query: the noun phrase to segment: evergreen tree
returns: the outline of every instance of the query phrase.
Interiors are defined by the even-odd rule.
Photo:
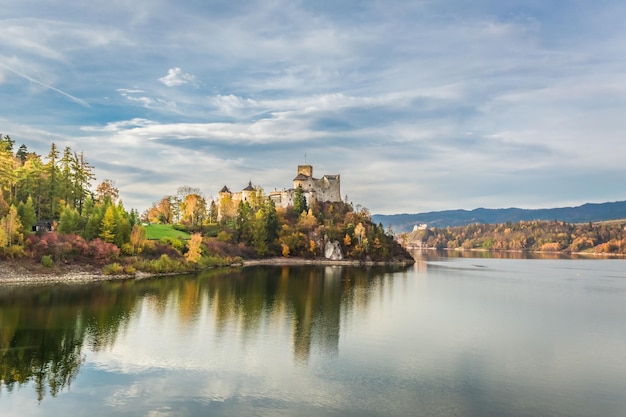
[[[91,181],[95,180],[95,175],[93,173],[93,167],[86,161],[82,152],[78,155],[74,153],[72,161],[72,178],[74,198],[75,199],[74,204],[80,214],[82,214],[84,202],[90,194],[89,189],[91,186]]]
[[[303,212],[308,210],[305,194],[301,184],[299,184],[295,192],[293,210],[298,215]]]
[[[28,156],[28,150],[26,146],[27,145],[22,144],[18,149],[17,153],[16,151],[16,155],[20,160],[22,165],[25,163]]]
[[[48,198],[48,204],[46,216],[51,219],[56,216],[56,203],[58,188],[58,171],[57,162],[59,155],[59,153],[55,143],[51,143],[51,148],[47,156],[48,162],[45,168],[47,176]]]
[[[96,207],[90,204],[89,214],[87,214],[86,208],[83,212],[83,218],[86,219],[86,223],[85,230],[83,236],[88,241],[92,240],[99,236],[102,222],[106,208],[106,206],[102,205]],[[88,200],[89,202],[92,200]]]
[[[256,252],[259,256],[263,256],[267,253],[268,249],[268,235],[267,230],[266,217],[263,210],[261,209],[257,211],[254,217],[252,225],[252,244]]]
[[[37,219],[33,203],[33,199],[30,195],[24,204],[24,202],[20,202],[17,209],[20,220],[23,227],[24,234],[27,235],[32,232],[32,227],[36,225]]]
[[[71,169],[73,156],[70,148],[68,145],[64,150],[63,155],[59,163],[59,196],[65,203],[70,205],[73,209],[75,206],[75,202],[73,196],[74,192],[74,188],[72,180],[72,174]]]
[[[121,201],[120,201],[114,211],[115,216],[115,237],[113,242],[119,247],[121,248],[124,243],[128,243],[130,240],[130,238],[132,227],[129,220],[129,214],[125,210],[123,205]]]
[[[70,207],[67,203],[60,216],[59,226],[57,230],[59,233],[66,234],[77,233],[80,229],[80,216],[78,212],[75,208]]]
[[[249,245],[252,241],[253,232],[252,231],[252,222],[254,213],[251,206],[248,202],[240,201],[238,207],[236,219],[235,224],[235,229],[237,236],[238,241]]]
[[[272,242],[278,238],[279,230],[280,225],[279,224],[276,207],[274,201],[268,198],[265,204],[265,224],[267,232],[267,239],[270,244]]]

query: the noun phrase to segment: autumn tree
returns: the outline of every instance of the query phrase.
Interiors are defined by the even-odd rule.
[[[116,225],[117,227],[116,220],[115,210],[113,205],[108,205],[101,222],[100,229],[99,237],[104,241],[109,243],[113,243],[115,239]]]
[[[202,237],[200,233],[193,233],[191,237],[187,244],[188,251],[185,254],[185,258],[190,262],[197,263],[201,258],[202,254],[201,249]]]
[[[143,246],[146,238],[146,229],[141,226],[136,224],[132,228],[130,238],[130,243],[133,249],[133,253],[137,254]]]
[[[18,216],[17,210],[15,206],[11,205],[6,215],[0,219],[0,247],[6,247],[21,243],[23,235],[21,232],[22,230],[22,225]]]
[[[172,202],[172,196],[164,196],[159,202],[156,207],[158,215],[159,222],[165,224],[171,224],[174,219],[174,208]]]
[[[188,225],[193,230],[198,230],[202,225],[206,217],[207,207],[206,200],[201,195],[194,193],[186,195],[184,202],[181,206],[182,212],[182,217],[181,222],[186,225]]]
[[[104,203],[109,200],[114,205],[119,197],[119,191],[115,184],[113,180],[109,179],[105,179],[97,186],[96,191],[96,203]]]

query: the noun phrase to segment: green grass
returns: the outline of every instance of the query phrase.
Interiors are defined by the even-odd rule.
[[[174,229],[172,225],[160,224],[152,224],[145,226],[146,232],[146,238],[152,240],[159,240],[166,237],[182,240],[186,240],[190,239],[190,234],[185,232]]]

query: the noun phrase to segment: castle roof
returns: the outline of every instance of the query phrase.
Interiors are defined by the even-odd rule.
[[[309,177],[303,174],[298,174],[298,176],[293,179],[293,181],[300,180],[307,180]]]
[[[220,193],[229,193],[230,191],[226,185],[224,185],[224,186],[220,191]]]
[[[244,191],[254,191],[254,186],[253,188],[250,180],[249,183],[247,187],[242,190]]]

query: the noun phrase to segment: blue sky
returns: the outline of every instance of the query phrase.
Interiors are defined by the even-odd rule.
[[[447,1],[294,1],[186,1],[154,0],[62,1],[2,0],[0,10],[0,131],[45,156],[51,141],[85,153],[99,180],[114,179],[126,206],[141,211],[182,185],[199,187],[207,197],[214,196],[224,184],[237,191],[250,181],[267,191],[290,187],[298,164],[312,163],[315,176],[341,173],[343,195],[378,214],[484,207],[555,207],[626,199],[623,189],[626,177],[626,2],[614,0],[580,1],[453,0]]]

